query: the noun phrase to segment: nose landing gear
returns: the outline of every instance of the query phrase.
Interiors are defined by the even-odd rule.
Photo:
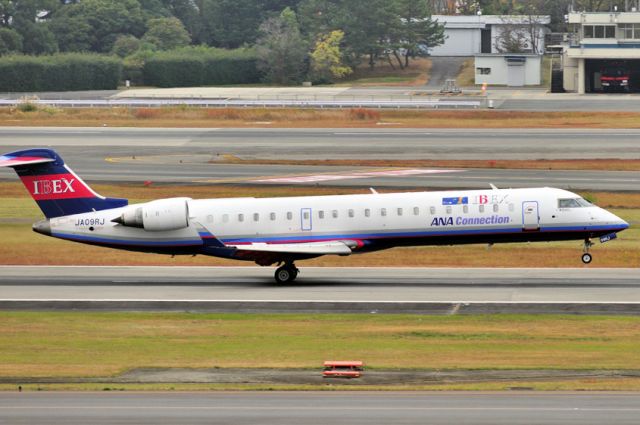
[[[299,269],[295,267],[294,263],[288,263],[276,269],[275,274],[275,279],[278,284],[290,283],[294,281],[299,273]]]
[[[584,244],[584,252],[582,255],[581,259],[584,264],[590,264],[592,260],[592,256],[589,252],[590,247],[594,245],[594,243],[589,239],[585,239]]]

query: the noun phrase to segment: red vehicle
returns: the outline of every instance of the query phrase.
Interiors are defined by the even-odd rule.
[[[631,77],[629,69],[624,63],[612,63],[601,69],[600,81],[603,91],[607,92],[610,91],[621,91],[630,92],[630,77]]]
[[[362,361],[325,361],[323,375],[324,378],[359,378],[362,374],[364,365]]]

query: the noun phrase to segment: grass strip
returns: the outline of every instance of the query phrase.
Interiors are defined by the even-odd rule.
[[[608,129],[640,128],[640,113],[615,111],[579,112],[554,111],[550,112],[531,111],[475,110],[398,110],[358,108],[345,110],[341,109],[263,108],[196,108],[181,106],[177,107],[143,108],[98,108],[62,109],[47,107],[28,112],[22,112],[15,108],[0,108],[0,126],[83,126],[194,128],[240,127],[307,128],[378,128],[382,125],[397,128],[577,128],[583,129],[596,128]]]
[[[31,229],[31,224],[43,216],[20,182],[0,183],[0,232],[4,240],[0,247],[0,264],[9,265],[171,265],[250,266],[254,263],[228,260],[204,256],[177,256],[173,258],[156,254],[127,252],[113,249],[80,244],[35,234]],[[489,249],[484,245],[429,247],[406,247],[346,257],[328,256],[302,262],[301,266],[357,266],[516,267],[555,267],[582,266],[579,257],[581,250],[580,241],[533,244],[498,244]],[[147,187],[128,184],[108,185],[94,185],[99,194],[129,198],[132,203],[179,195],[200,198],[259,196],[290,196],[355,193],[365,193],[367,189],[298,187],[255,187],[231,185],[203,186],[190,186],[164,185]],[[617,240],[594,248],[594,261],[591,266],[604,267],[632,267],[640,264],[640,230],[636,225],[640,220],[640,194],[593,192],[582,194],[633,224],[631,228],[621,233]]]
[[[32,312],[0,312],[0,377],[89,377],[112,376],[133,368],[147,367],[220,368],[318,368],[326,359],[353,359],[365,361],[369,368],[398,369],[640,369],[640,318],[611,316],[511,315],[445,316],[395,315],[350,315],[141,313]]]

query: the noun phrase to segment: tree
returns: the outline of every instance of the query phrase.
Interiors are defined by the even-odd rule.
[[[143,12],[138,0],[84,0],[80,2],[64,6],[52,14],[51,21],[52,28],[59,40],[64,40],[63,46],[65,50],[74,50],[81,46],[87,46],[82,50],[89,50],[97,52],[107,52],[111,50],[117,37],[122,34],[129,34],[139,37],[144,33],[145,29]],[[75,31],[74,27],[80,29]]]
[[[270,18],[263,22],[259,28],[261,35],[256,44],[256,50],[258,57],[258,65],[265,73],[266,81],[282,85],[286,85],[299,82],[303,73],[307,49],[301,36],[295,13],[289,8],[285,8],[279,16]]]
[[[147,24],[148,28],[147,32],[143,35],[142,41],[152,44],[160,50],[169,50],[180,47],[188,46],[191,42],[191,37],[180,20],[173,18],[158,18],[149,20]]]
[[[58,52],[58,45],[55,36],[45,24],[26,24],[21,27],[21,34],[23,38],[23,52],[27,54],[34,55],[49,54]]]
[[[418,2],[414,0],[395,0],[397,11],[399,18],[396,22],[395,28],[391,36],[391,43],[390,49],[397,61],[400,68],[402,69],[408,66],[410,57],[422,56],[426,56],[430,48],[440,45],[445,41],[444,26],[433,20],[432,19],[426,2]]]
[[[111,52],[118,56],[123,58],[131,55],[140,49],[141,43],[139,39],[134,36],[130,35],[120,35],[116,40],[114,44]]]
[[[23,39],[21,35],[16,31],[12,29],[6,28],[0,28],[0,55],[5,55],[11,53],[18,53],[22,51],[23,45]]]
[[[202,0],[202,38],[207,44],[218,47],[231,48],[236,48],[246,44],[254,44],[258,36],[258,28],[264,17],[263,0]]]
[[[334,79],[344,77],[352,72],[351,68],[343,64],[342,52],[340,50],[340,44],[345,34],[340,30],[334,30],[328,34],[321,36],[316,43],[314,51],[311,54],[311,75],[314,80],[323,81],[331,81]]]

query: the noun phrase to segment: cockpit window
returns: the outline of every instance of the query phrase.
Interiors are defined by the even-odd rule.
[[[584,199],[582,198],[572,198],[568,199],[559,199],[558,202],[558,208],[575,208],[588,207],[592,206],[592,204]]]

